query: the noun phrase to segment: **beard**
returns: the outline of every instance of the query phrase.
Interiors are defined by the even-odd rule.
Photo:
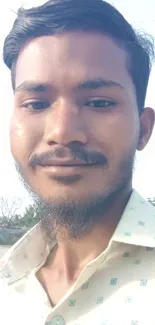
[[[36,214],[38,210],[38,214],[37,219],[41,220],[41,226],[44,233],[49,242],[49,243],[53,241],[53,237],[58,236],[60,241],[66,235],[63,235],[62,230],[63,228],[64,234],[67,233],[67,238],[71,239],[79,239],[85,236],[92,230],[93,226],[104,220],[104,218],[111,209],[115,202],[120,199],[121,195],[128,187],[131,182],[134,168],[135,157],[135,153],[129,156],[120,163],[119,167],[115,176],[113,180],[113,184],[106,188],[105,189],[103,185],[103,190],[99,193],[95,193],[88,198],[82,198],[78,200],[74,201],[70,198],[66,199],[62,198],[62,197],[55,199],[50,198],[49,200],[45,200],[42,196],[38,196],[32,189],[26,180],[24,176],[24,171],[22,167],[15,161],[15,165],[20,179],[33,200],[34,202]]]

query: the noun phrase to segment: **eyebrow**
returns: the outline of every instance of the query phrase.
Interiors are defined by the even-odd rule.
[[[119,83],[111,80],[107,80],[100,78],[96,79],[93,79],[87,80],[83,82],[80,82],[78,86],[76,87],[79,89],[96,89],[106,87],[106,88],[113,87],[119,87],[123,89],[125,88]]]
[[[124,87],[119,83],[111,80],[107,80],[100,78],[96,78],[98,79],[92,79],[83,81],[78,84],[75,88],[75,89],[80,90],[93,90],[105,87],[105,88],[114,87],[118,87],[122,89],[124,89]],[[46,92],[48,89],[53,88],[52,84],[48,83],[41,83],[25,81],[15,88],[15,92],[24,91],[26,91],[34,93],[34,92],[38,93],[42,92]]]
[[[15,88],[15,92],[26,91],[31,92],[35,93],[33,92],[38,92],[38,93],[47,91],[48,88],[49,90],[50,84],[46,83],[40,83],[34,82],[24,81],[24,82],[20,84],[20,85]]]

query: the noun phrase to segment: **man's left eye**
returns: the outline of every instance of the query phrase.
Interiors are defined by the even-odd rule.
[[[87,106],[91,108],[106,108],[112,106],[116,105],[115,104],[115,102],[107,100],[103,100],[99,99],[97,100],[93,100],[85,102],[84,106]]]

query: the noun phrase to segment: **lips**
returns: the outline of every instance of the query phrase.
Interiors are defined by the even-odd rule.
[[[89,169],[93,168],[95,164],[89,164],[82,162],[84,161],[72,160],[55,160],[51,161],[45,163],[47,164],[41,163],[40,166],[44,173],[51,179],[51,178],[56,181],[61,180],[61,182],[63,182],[65,178],[65,185],[67,179],[67,185],[69,180],[76,181],[77,181],[82,178],[85,174],[86,170],[88,171]]]
[[[40,166],[45,167],[60,167],[58,166],[63,167],[70,167],[91,166],[96,164],[88,164],[83,161],[79,160],[53,160],[45,163],[41,163]]]

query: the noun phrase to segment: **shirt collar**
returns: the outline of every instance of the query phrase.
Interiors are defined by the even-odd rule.
[[[7,283],[11,283],[20,279],[28,275],[34,269],[44,264],[50,252],[55,245],[56,241],[53,237],[53,241],[49,246],[49,242],[46,239],[46,237],[43,231],[41,226],[41,222],[40,222],[31,229],[14,245],[12,247],[4,257],[0,261],[0,278],[7,279]]]
[[[53,242],[49,245],[44,234],[40,223],[39,223],[34,227],[19,240],[8,252],[0,261],[0,278],[2,279],[6,278],[8,283],[12,283],[17,280],[22,278],[30,273],[34,269],[44,264],[52,248],[56,245],[56,241],[53,237]],[[110,243],[115,242],[130,244],[140,246],[155,247],[155,209],[150,203],[145,201],[134,189],[124,211],[120,221],[111,239]]]
[[[113,235],[112,240],[118,242],[135,245],[139,246],[150,247],[155,247],[155,207],[145,200],[134,190],[133,191],[119,223]]]

